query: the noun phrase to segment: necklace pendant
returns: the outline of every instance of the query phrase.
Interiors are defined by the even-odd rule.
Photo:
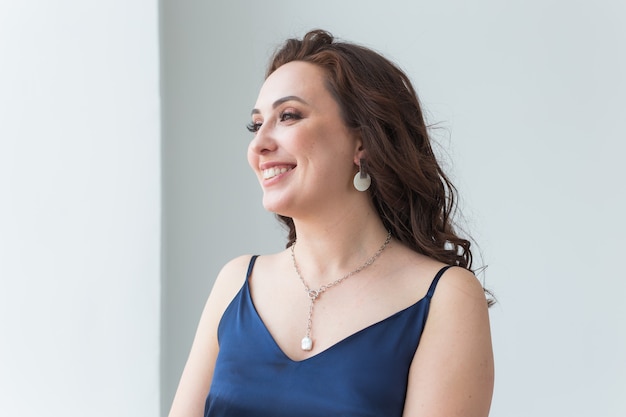
[[[307,336],[306,336],[302,339],[301,344],[301,346],[302,350],[306,351],[310,351],[312,350],[313,342],[311,338]]]

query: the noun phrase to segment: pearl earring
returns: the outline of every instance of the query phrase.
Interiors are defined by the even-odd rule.
[[[360,165],[359,172],[354,176],[353,183],[355,188],[359,191],[363,192],[369,189],[371,182],[371,178],[368,172],[367,173],[367,168],[365,159],[360,159]]]

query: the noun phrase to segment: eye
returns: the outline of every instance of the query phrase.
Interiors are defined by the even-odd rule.
[[[258,132],[262,124],[261,122],[252,122],[248,124],[247,123],[246,127],[249,132],[254,133]]]
[[[298,120],[302,119],[302,115],[296,111],[288,110],[283,112],[280,115],[280,121]]]

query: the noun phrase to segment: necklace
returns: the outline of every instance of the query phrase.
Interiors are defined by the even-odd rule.
[[[301,348],[305,351],[310,351],[313,346],[313,341],[311,337],[312,321],[314,305],[315,301],[327,290],[339,284],[348,278],[360,272],[374,263],[376,259],[380,256],[391,240],[391,232],[388,231],[386,239],[377,252],[358,268],[348,273],[342,277],[328,284],[323,285],[316,290],[309,287],[303,277],[296,262],[294,250],[296,242],[291,246],[291,255],[294,268],[307,293],[310,300],[307,323],[307,327],[305,336],[301,342]]]

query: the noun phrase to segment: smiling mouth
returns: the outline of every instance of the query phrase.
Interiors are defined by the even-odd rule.
[[[293,167],[289,167],[284,166],[280,167],[275,167],[267,169],[266,169],[262,171],[263,179],[270,179],[276,176],[284,173],[293,169]]]

